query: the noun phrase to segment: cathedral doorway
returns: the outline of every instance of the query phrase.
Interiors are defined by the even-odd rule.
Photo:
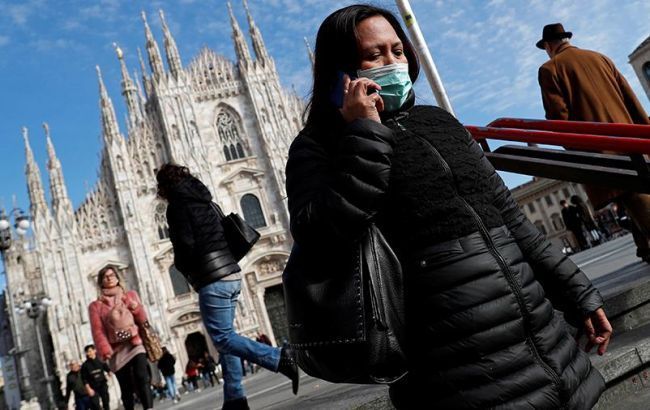
[[[278,345],[281,346],[283,342],[289,340],[288,323],[284,298],[283,288],[281,284],[265,289],[264,298],[265,305],[275,338]]]
[[[189,359],[196,361],[204,356],[204,352],[208,351],[207,341],[204,335],[200,332],[195,332],[188,335],[185,340],[185,346],[187,354]]]

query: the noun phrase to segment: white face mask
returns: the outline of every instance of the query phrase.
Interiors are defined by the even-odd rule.
[[[410,79],[408,68],[408,64],[404,63],[396,63],[388,65],[364,70],[357,70],[358,77],[364,77],[372,80],[382,87],[379,93],[383,99],[384,105],[386,111],[395,111],[402,107],[407,98],[412,88],[412,83]]]

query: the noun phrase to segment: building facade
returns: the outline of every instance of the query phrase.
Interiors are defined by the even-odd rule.
[[[518,186],[511,190],[513,196],[519,205],[521,210],[526,216],[559,250],[567,246],[577,249],[576,239],[566,228],[563,222],[560,201],[565,200],[570,203],[570,197],[577,194],[591,207],[587,196],[582,185],[576,183],[535,177],[533,180]]]
[[[207,349],[215,353],[200,319],[197,296],[173,266],[173,252],[165,217],[166,205],[156,197],[155,170],[168,160],[185,165],[206,184],[226,212],[238,212],[262,234],[259,242],[240,263],[243,278],[236,327],[241,334],[253,336],[260,330],[278,343],[288,338],[281,277],[291,246],[287,213],[284,168],[290,142],[302,127],[303,101],[281,87],[274,61],[268,51],[245,1],[250,36],[245,37],[229,5],[232,34],[237,60],[233,62],[205,47],[188,65],[183,66],[178,47],[160,11],[166,65],[143,12],[147,69],[140,55],[141,74],[132,79],[119,46],[116,51],[122,74],[121,91],[126,106],[127,118],[124,133],[116,119],[115,111],[98,67],[99,95],[103,144],[98,182],[78,208],[74,209],[68,196],[61,163],[57,157],[49,127],[44,124],[49,159],[47,165],[51,203],[46,202],[40,171],[30,147],[27,130],[23,131],[26,150],[26,172],[34,237],[7,252],[6,265],[10,290],[18,300],[48,296],[54,302],[43,319],[47,354],[59,383],[64,385],[67,361],[83,357],[83,346],[92,342],[87,307],[97,296],[96,276],[99,270],[108,265],[117,266],[128,288],[137,290],[147,308],[151,324],[159,331],[163,342],[176,357],[179,378],[188,359]],[[25,322],[15,318],[18,333],[33,332]],[[46,403],[45,392],[38,390],[39,402]],[[31,384],[36,387],[38,374]]]
[[[629,62],[632,66],[649,100],[650,98],[650,35],[629,55]]]

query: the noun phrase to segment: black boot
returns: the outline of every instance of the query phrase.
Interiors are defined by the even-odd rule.
[[[288,345],[284,345],[281,350],[280,362],[278,368],[278,372],[282,374],[291,379],[292,383],[292,390],[295,396],[297,394],[299,386],[299,372],[297,364],[294,357],[293,351]]]
[[[249,410],[249,408],[246,397],[244,397],[233,400],[226,401],[223,403],[222,410]]]

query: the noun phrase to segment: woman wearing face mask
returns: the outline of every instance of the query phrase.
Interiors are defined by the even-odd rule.
[[[598,354],[605,353],[611,332],[600,295],[583,273],[529,222],[473,138],[451,114],[437,107],[416,105],[412,84],[419,74],[418,58],[397,20],[389,11],[359,4],[335,11],[321,25],[316,40],[313,90],[306,126],[291,145],[286,171],[292,236],[300,247],[323,257],[346,254],[335,250],[353,246],[372,221],[382,230],[401,262],[406,278],[406,322],[408,334],[409,376],[391,387],[391,399],[398,408],[416,408],[424,399],[433,408],[559,408],[584,409],[593,407],[604,388],[604,381],[552,308],[559,309],[573,325],[587,331],[587,350],[598,344]]]
[[[116,268],[112,266],[108,266],[99,271],[97,282],[100,289],[100,296],[89,305],[89,315],[92,335],[100,360],[107,361],[110,369],[116,376],[120,386],[122,403],[126,410],[134,410],[134,392],[145,410],[153,408],[153,400],[150,385],[151,378],[145,349],[138,331],[138,326],[149,326],[145,309],[136,291],[132,290],[126,291]]]

